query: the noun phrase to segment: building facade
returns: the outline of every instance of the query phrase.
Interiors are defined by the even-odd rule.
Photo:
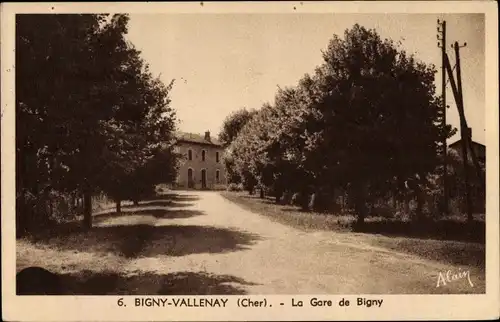
[[[482,179],[479,180],[472,158],[472,151],[474,151],[476,157],[479,162],[480,167],[485,167],[486,161],[486,149],[485,145],[479,143],[471,140],[471,144],[468,142],[465,144],[468,156],[469,164],[471,164],[468,181],[469,185],[469,191],[472,203],[472,211],[478,213],[485,213],[486,209],[486,203],[485,168],[481,172]],[[450,182],[450,192],[451,196],[464,196],[464,180],[463,173],[460,173],[460,177],[454,177],[455,179]],[[463,152],[462,139],[460,139],[449,145],[450,150],[455,150],[460,159],[460,164],[462,164]],[[461,204],[463,213],[467,210],[465,200]],[[469,128],[470,136],[472,138],[472,132]]]
[[[226,176],[224,166],[222,162],[222,156],[224,149],[221,143],[216,139],[211,137],[209,130],[203,135],[188,133],[177,133],[176,152],[181,154],[182,158],[180,164],[178,175],[174,187],[180,189],[196,189],[213,190],[224,189],[226,186]]]
[[[471,162],[472,160],[472,156],[471,149],[474,151],[475,155],[480,162],[485,163],[486,155],[486,149],[485,145],[479,143],[472,140],[471,141],[472,145],[470,146],[468,145],[466,141],[466,149],[468,153],[468,158]],[[460,139],[449,145],[449,148],[455,150],[461,158],[462,156],[462,139]],[[472,136],[472,129],[469,128],[469,134],[471,138]]]

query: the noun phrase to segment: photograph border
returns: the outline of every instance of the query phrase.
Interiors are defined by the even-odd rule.
[[[156,320],[368,320],[408,320],[425,319],[442,320],[499,318],[499,282],[499,169],[498,128],[499,110],[498,87],[498,22],[497,3],[488,1],[432,1],[322,2],[239,2],[127,3],[1,3],[1,10],[1,133],[1,182],[2,286],[3,320],[36,321],[133,321]],[[16,262],[15,239],[15,43],[15,15],[25,13],[97,13],[118,12],[153,14],[167,14],[190,13],[194,14],[233,13],[283,13],[296,14],[319,13],[413,13],[417,14],[434,13],[485,13],[485,118],[487,154],[486,171],[486,222],[486,294],[458,295],[399,295],[347,294],[317,295],[256,295],[202,296],[206,298],[231,298],[227,308],[163,308],[133,307],[133,299],[146,296],[16,296],[15,287]],[[308,302],[313,297],[329,299],[337,304],[342,298],[354,300],[358,297],[383,299],[385,304],[381,308],[341,307],[294,308],[279,305],[263,308],[241,308],[236,305],[237,299],[250,298],[271,303],[289,302],[293,299]],[[119,298],[130,304],[127,308],[116,305]],[[178,298],[192,298],[192,296],[174,296]]]

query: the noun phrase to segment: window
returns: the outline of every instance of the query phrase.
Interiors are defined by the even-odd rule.
[[[216,170],[216,183],[218,184],[220,180],[220,171],[218,170]]]
[[[190,148],[188,151],[188,160],[192,160],[192,151]]]
[[[216,152],[216,161],[218,164],[219,160],[219,152]]]
[[[205,161],[205,154],[206,154],[205,150],[202,150],[202,161]]]

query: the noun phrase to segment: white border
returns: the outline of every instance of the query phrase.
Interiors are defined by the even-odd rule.
[[[185,320],[334,320],[481,319],[499,318],[499,210],[498,197],[499,193],[498,108],[498,19],[496,2],[475,1],[441,2],[402,2],[283,2],[197,3],[3,3],[1,21],[2,112],[1,131],[2,184],[1,188],[2,212],[2,293],[3,319],[29,321],[75,321],[87,320],[104,321]],[[115,296],[15,297],[14,281],[15,271],[15,234],[14,223],[15,181],[14,83],[14,25],[15,13],[36,13],[86,13],[109,12],[154,13],[373,13],[485,13],[486,86],[485,90],[486,104],[487,186],[487,240],[486,295],[380,295],[384,300],[384,307],[376,309],[351,308],[345,309],[337,307],[309,309],[284,307],[241,309],[233,305],[225,309],[168,308],[118,307]],[[290,302],[291,296],[265,296],[269,302]],[[324,297],[337,301],[343,297],[354,299],[359,295],[333,295]],[[227,296],[233,304],[239,296]],[[307,301],[311,296],[302,296],[293,297]],[[264,296],[251,296],[261,300]]]

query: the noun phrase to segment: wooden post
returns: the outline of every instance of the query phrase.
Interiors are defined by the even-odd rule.
[[[464,108],[462,87],[461,70],[459,46],[458,42],[454,42],[454,46],[456,57],[457,82],[458,88],[458,97],[460,102],[458,105],[459,108],[463,117],[463,122],[461,122],[461,134],[463,154],[464,172],[464,179],[466,187],[466,202],[468,221],[471,224],[473,220],[471,195],[470,191],[469,176],[468,153],[469,147],[472,148],[469,143],[470,134],[469,129],[465,120],[465,115]]]
[[[83,191],[83,200],[84,224],[84,228],[87,229],[91,229],[92,227],[92,191],[87,180],[87,179],[84,180]]]
[[[85,190],[83,199],[84,222],[84,226],[87,230],[92,228],[92,199],[91,201],[92,195],[89,188]]]
[[[442,123],[442,127],[444,131],[446,128],[446,111],[447,107],[446,102],[446,21],[441,22],[441,43],[442,65]],[[446,216],[449,211],[448,189],[447,170],[447,139],[444,135],[442,140],[443,152],[443,202],[444,212]]]
[[[459,46],[457,41],[454,45],[457,63],[457,84],[455,81],[451,67],[449,63],[449,60],[446,55],[446,67],[450,77],[450,84],[451,84],[460,118],[462,156],[463,156],[465,191],[466,207],[468,222],[472,223],[473,219],[472,212],[472,203],[470,197],[469,177],[468,170],[468,143],[469,132],[465,116],[463,102],[463,95],[461,89],[461,72],[460,65]]]

